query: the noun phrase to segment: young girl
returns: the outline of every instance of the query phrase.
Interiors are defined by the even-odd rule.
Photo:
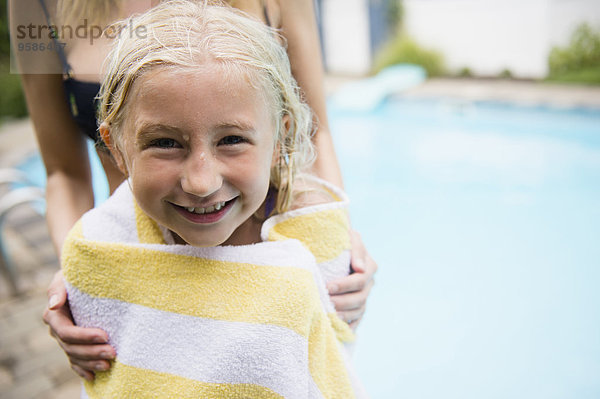
[[[275,32],[227,7],[210,6],[188,1],[173,1],[155,8],[127,23],[111,54],[101,92],[100,133],[121,170],[128,178],[108,201],[83,216],[66,238],[62,256],[63,270],[74,318],[78,324],[105,329],[118,355],[112,368],[85,385],[84,397],[234,397],[349,398],[364,395],[352,373],[343,345],[354,338],[349,326],[337,317],[324,284],[348,273],[349,241],[345,194],[325,182],[297,174],[309,166],[313,156],[310,135],[311,117],[308,107],[300,100],[284,48],[275,40]]]

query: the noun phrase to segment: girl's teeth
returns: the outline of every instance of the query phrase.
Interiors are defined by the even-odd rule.
[[[225,206],[226,202],[220,202],[212,206],[206,208],[202,208],[198,207],[199,208],[189,207],[184,208],[189,212],[199,214],[209,213],[220,210],[221,209]]]

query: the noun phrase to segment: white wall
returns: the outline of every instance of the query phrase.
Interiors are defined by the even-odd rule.
[[[549,43],[553,45],[566,45],[572,32],[582,21],[586,21],[592,25],[596,30],[600,29],[600,0],[549,0],[548,24],[547,29]]]
[[[332,73],[352,75],[360,75],[368,72],[371,64],[370,55],[368,9],[367,0],[324,0],[322,5],[323,41],[327,70]]]
[[[547,75],[547,57],[552,46],[558,44],[562,45],[566,44],[573,29],[582,21],[588,21],[595,27],[600,28],[600,0],[404,0],[405,14],[405,26],[410,35],[425,46],[438,49],[444,54],[448,67],[456,71],[466,66],[477,75],[496,75],[504,69],[509,69],[515,76],[539,78]]]

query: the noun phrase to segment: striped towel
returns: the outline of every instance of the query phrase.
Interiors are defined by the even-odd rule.
[[[261,234],[264,241],[253,245],[200,248],[191,246],[168,244],[169,234],[143,213],[136,204],[128,184],[124,183],[109,200],[84,215],[68,236],[63,250],[62,265],[73,316],[78,325],[101,328],[107,332],[118,355],[109,371],[98,373],[94,383],[84,382],[83,398],[145,398],[342,398],[363,397],[343,346],[354,339],[353,333],[336,315],[325,288],[325,281],[348,273],[349,243],[345,195],[326,183],[322,183],[335,199],[332,203],[296,210],[270,218],[264,224]]]

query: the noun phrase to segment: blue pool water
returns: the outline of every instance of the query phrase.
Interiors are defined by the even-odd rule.
[[[527,107],[491,102],[472,103],[440,99],[410,99],[398,97],[369,112],[350,112],[330,107],[330,121],[348,192],[352,201],[351,211],[353,223],[380,267],[360,333],[355,359],[358,370],[373,398],[489,399],[494,398],[600,398],[600,110]]]
[[[96,205],[102,202],[109,196],[109,187],[100,161],[97,155],[92,141],[88,140],[87,144],[90,161],[92,176],[94,187],[94,196]],[[29,183],[39,187],[46,187],[46,175],[45,168],[38,152],[36,152],[27,158],[16,167],[27,173]],[[40,204],[40,213],[45,213],[44,204]]]

